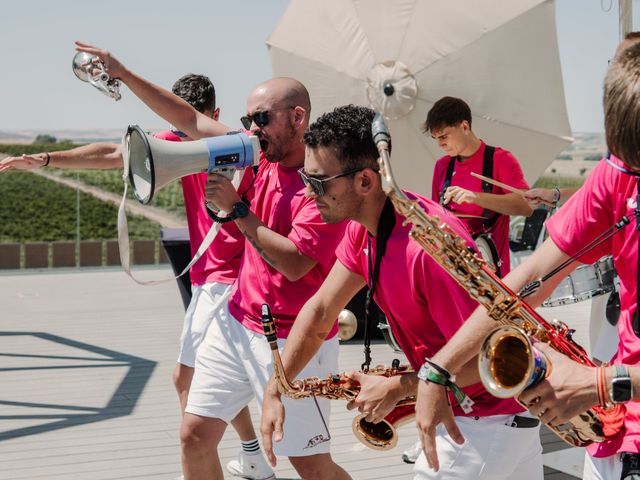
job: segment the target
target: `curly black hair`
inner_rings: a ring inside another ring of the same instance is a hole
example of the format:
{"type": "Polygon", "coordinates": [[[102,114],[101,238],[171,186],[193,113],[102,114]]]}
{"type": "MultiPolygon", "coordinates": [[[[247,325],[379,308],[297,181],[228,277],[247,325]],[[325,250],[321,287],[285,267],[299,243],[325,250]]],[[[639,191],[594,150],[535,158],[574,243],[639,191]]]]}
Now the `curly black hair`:
{"type": "Polygon", "coordinates": [[[375,113],[372,109],[353,105],[348,105],[335,108],[333,111],[324,114],[309,126],[303,137],[303,143],[310,148],[327,147],[334,149],[345,170],[366,167],[377,169],[378,151],[372,137],[371,126],[375,113]]]}
{"type": "Polygon", "coordinates": [[[215,89],[213,84],[207,76],[195,74],[187,74],[175,82],[172,88],[172,92],[186,101],[201,113],[215,110],[216,106],[216,102],[215,89]]]}

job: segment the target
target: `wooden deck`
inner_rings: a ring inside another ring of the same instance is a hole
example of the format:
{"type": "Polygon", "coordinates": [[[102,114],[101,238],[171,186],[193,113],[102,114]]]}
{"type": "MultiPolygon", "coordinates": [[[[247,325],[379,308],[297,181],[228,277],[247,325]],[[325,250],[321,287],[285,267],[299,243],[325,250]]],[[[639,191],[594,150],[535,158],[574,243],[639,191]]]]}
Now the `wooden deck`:
{"type": "MultiPolygon", "coordinates": [[[[178,431],[180,418],[178,402],[171,381],[184,311],[174,282],[151,287],[138,286],[119,270],[101,269],[59,269],[54,272],[0,273],[0,479],[58,480],[175,479],[181,475],[178,431]]],[[[351,432],[352,412],[348,412],[340,402],[335,402],[331,419],[332,452],[337,462],[345,467],[355,480],[410,479],[412,467],[401,462],[399,454],[416,440],[414,424],[401,427],[399,447],[389,452],[375,452],[360,445],[351,432]]],[[[581,451],[568,449],[550,433],[543,433],[545,463],[556,466],[581,460],[581,451]]],[[[340,369],[350,370],[361,363],[361,344],[341,345],[340,369]]],[[[224,464],[238,453],[239,445],[235,432],[230,428],[219,450],[224,464]]],[[[395,356],[384,343],[374,345],[374,362],[387,363],[395,356]]],[[[280,460],[276,471],[279,479],[299,478],[286,460],[280,460]]],[[[168,267],[141,271],[140,277],[149,279],[169,276],[168,267]]],[[[577,478],[545,466],[545,479],[556,480],[577,478]]],[[[569,312],[581,321],[588,306],[585,302],[569,312]]],[[[257,418],[255,401],[251,406],[255,424],[257,418]]]]}

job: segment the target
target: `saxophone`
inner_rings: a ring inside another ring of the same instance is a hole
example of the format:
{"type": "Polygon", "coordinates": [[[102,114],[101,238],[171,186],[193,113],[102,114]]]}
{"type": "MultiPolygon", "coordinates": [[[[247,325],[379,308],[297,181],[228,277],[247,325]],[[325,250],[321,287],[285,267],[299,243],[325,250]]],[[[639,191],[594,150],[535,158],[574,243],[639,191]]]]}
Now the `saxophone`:
{"type": "MultiPolygon", "coordinates": [[[[299,399],[311,397],[322,397],[332,400],[343,400],[350,401],[356,398],[360,391],[360,384],[348,378],[343,374],[330,375],[325,379],[311,377],[290,382],[286,376],[278,348],[275,324],[267,304],[262,304],[262,327],[272,353],[274,370],[274,376],[281,394],[293,399],[299,399]]],[[[375,424],[365,420],[366,414],[361,414],[355,417],[352,423],[353,432],[357,439],[367,447],[377,450],[389,450],[396,446],[398,439],[397,427],[410,421],[415,417],[415,396],[410,396],[402,399],[397,403],[395,408],[380,422],[375,424]]],[[[394,360],[391,367],[377,366],[369,370],[368,374],[388,377],[414,373],[408,365],[400,365],[398,360],[394,360]]]]}
{"type": "MultiPolygon", "coordinates": [[[[546,359],[533,348],[529,336],[545,343],[577,362],[589,366],[595,366],[582,347],[571,339],[572,331],[562,322],[549,323],[505,285],[459,235],[437,217],[427,215],[417,201],[409,199],[398,186],[392,174],[388,149],[390,137],[381,115],[377,113],[371,128],[380,155],[379,164],[384,189],[398,212],[406,218],[405,223],[412,223],[411,237],[476,300],[487,310],[489,316],[501,326],[488,337],[480,353],[479,362],[480,374],[486,389],[496,396],[506,398],[515,396],[544,376],[547,370],[546,359]]],[[[619,404],[609,408],[597,406],[571,419],[566,424],[548,427],[565,442],[573,446],[584,446],[613,437],[623,428],[624,410],[619,404]]]]}

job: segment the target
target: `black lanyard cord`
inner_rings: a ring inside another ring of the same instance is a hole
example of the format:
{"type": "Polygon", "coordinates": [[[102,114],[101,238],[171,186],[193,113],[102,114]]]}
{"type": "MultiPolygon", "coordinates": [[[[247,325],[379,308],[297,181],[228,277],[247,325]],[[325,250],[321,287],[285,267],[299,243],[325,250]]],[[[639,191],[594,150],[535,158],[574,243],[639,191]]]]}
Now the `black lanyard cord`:
{"type": "Polygon", "coordinates": [[[364,338],[364,354],[365,358],[364,362],[361,366],[362,371],[366,373],[369,369],[371,361],[371,350],[370,346],[374,320],[377,320],[379,316],[379,308],[373,301],[374,294],[379,272],[381,260],[386,251],[387,242],[395,226],[395,211],[391,200],[387,198],[379,219],[376,237],[376,253],[374,265],[372,267],[371,254],[371,236],[368,237],[368,246],[367,257],[369,277],[369,282],[365,302],[364,321],[365,325],[364,338]]]}

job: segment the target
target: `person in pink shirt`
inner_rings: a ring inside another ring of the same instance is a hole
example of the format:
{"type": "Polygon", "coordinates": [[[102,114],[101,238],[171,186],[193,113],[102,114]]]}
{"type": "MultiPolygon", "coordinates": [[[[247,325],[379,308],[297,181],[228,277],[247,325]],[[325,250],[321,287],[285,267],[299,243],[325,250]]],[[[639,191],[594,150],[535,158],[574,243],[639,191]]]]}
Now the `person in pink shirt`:
{"type": "Polygon", "coordinates": [[[432,199],[459,216],[474,238],[481,236],[491,250],[493,263],[499,268],[499,276],[505,276],[510,269],[509,232],[509,215],[531,215],[532,210],[522,195],[510,192],[474,177],[472,173],[488,177],[515,188],[530,190],[517,159],[509,152],[499,147],[488,146],[476,136],[472,129],[472,117],[470,107],[462,99],[451,97],[443,97],[437,101],[429,111],[423,127],[425,132],[430,134],[447,154],[436,162],[432,182],[432,199]]]}
{"type": "MultiPolygon", "coordinates": [[[[178,394],[182,412],[186,407],[187,399],[194,371],[196,353],[213,318],[216,306],[221,300],[229,297],[232,285],[237,277],[244,246],[244,238],[234,222],[222,225],[211,245],[189,271],[192,288],[191,300],[186,312],[181,338],[178,360],[172,376],[178,394]]],[[[17,157],[9,157],[0,162],[0,172],[13,169],[25,170],[42,167],[45,162],[50,166],[58,168],[81,168],[100,169],[123,168],[121,144],[95,143],[69,150],[17,157]]],[[[275,477],[273,471],[265,461],[253,427],[248,408],[243,408],[231,422],[240,437],[242,449],[237,460],[232,460],[226,467],[230,473],[254,480],[263,480],[275,477]]],[[[207,174],[202,173],[182,177],[181,181],[190,240],[191,255],[194,255],[214,222],[205,209],[205,189],[207,174]]],[[[187,74],[174,83],[172,91],[204,115],[215,119],[219,117],[214,86],[210,79],[203,75],[187,74]]],[[[167,130],[153,134],[157,138],[170,141],[191,141],[183,132],[167,130]]],[[[253,171],[247,169],[239,189],[242,195],[252,196],[253,171]]]]}
{"type": "MultiPolygon", "coordinates": [[[[338,260],[317,293],[302,307],[290,333],[282,356],[287,378],[296,378],[322,344],[323,339],[333,328],[332,320],[356,292],[366,285],[374,290],[373,298],[385,314],[399,344],[416,372],[448,342],[477,304],[409,235],[410,225],[403,225],[404,218],[396,212],[382,187],[377,161],[378,153],[370,131],[375,112],[368,108],[350,105],[338,108],[319,117],[303,136],[306,147],[305,166],[299,173],[307,185],[306,195],[315,202],[323,220],[329,224],[351,220],[337,251],[338,260]]],[[[458,446],[443,430],[438,433],[438,443],[441,455],[447,459],[440,474],[428,471],[423,458],[415,464],[416,479],[447,478],[542,479],[542,465],[538,420],[520,413],[524,410],[514,400],[496,400],[480,385],[476,365],[471,365],[455,380],[474,403],[470,411],[463,411],[454,397],[450,397],[456,416],[467,436],[467,444],[458,446]]],[[[347,406],[368,414],[366,420],[377,423],[390,412],[399,400],[415,393],[418,381],[416,374],[385,378],[354,372],[348,375],[361,384],[360,395],[347,406]]],[[[280,429],[284,418],[288,418],[290,406],[282,404],[276,381],[272,378],[265,392],[261,429],[266,455],[271,456],[272,442],[286,440],[287,432],[280,429]]],[[[462,223],[433,201],[415,194],[406,194],[417,201],[428,214],[438,216],[475,248],[473,241],[462,223]]]]}
{"type": "MultiPolygon", "coordinates": [[[[335,249],[344,232],[343,224],[327,225],[322,221],[313,201],[305,197],[303,183],[297,172],[304,162],[303,133],[308,124],[310,101],[306,88],[295,79],[282,77],[269,80],[256,86],[247,98],[247,115],[242,120],[243,126],[259,139],[262,153],[249,208],[226,177],[214,174],[207,178],[206,197],[222,210],[227,211],[245,238],[245,248],[230,302],[217,311],[197,354],[195,371],[182,424],[181,437],[184,475],[187,480],[223,478],[217,448],[228,423],[255,396],[261,404],[264,388],[270,373],[270,348],[260,326],[260,309],[263,302],[270,302],[278,326],[285,336],[299,307],[319,286],[335,260],[335,249]]],[[[174,94],[156,86],[127,69],[110,52],[76,41],[77,49],[98,56],[107,67],[111,78],[118,78],[154,111],[193,139],[225,135],[233,129],[202,114],[174,94]]],[[[288,440],[278,445],[278,454],[287,456],[302,478],[341,480],[351,477],[331,459],[329,438],[312,399],[307,402],[292,402],[290,421],[284,427],[289,434],[288,440]]],[[[327,332],[315,361],[304,374],[324,376],[337,368],[337,325],[327,332]]],[[[329,401],[320,401],[318,406],[326,419],[329,413],[329,401]]]]}
{"type": "MultiPolygon", "coordinates": [[[[578,258],[541,285],[535,293],[527,297],[527,303],[536,307],[548,296],[563,278],[581,263],[591,263],[605,255],[611,255],[620,280],[621,314],[618,322],[619,344],[611,366],[589,367],[574,362],[541,343],[534,344],[551,361],[553,368],[545,379],[522,393],[521,400],[543,421],[557,426],[596,405],[622,404],[625,412],[623,429],[615,436],[601,443],[588,446],[583,479],[634,480],[640,478],[640,399],[640,326],[638,318],[638,268],[640,183],[640,139],[636,130],[640,119],[640,44],[635,44],[617,54],[607,73],[604,89],[605,135],[610,154],[594,170],[584,184],[547,223],[549,239],[503,281],[516,291],[574,257],[578,258]],[[600,236],[599,241],[585,251],[584,247],[600,236]]],[[[448,345],[435,357],[439,364],[455,372],[471,357],[476,354],[483,339],[496,325],[480,308],[470,318],[448,345]]],[[[418,412],[423,418],[420,426],[427,456],[431,462],[438,462],[434,452],[432,429],[442,421],[453,435],[459,435],[442,391],[426,386],[418,395],[418,412]]]]}

